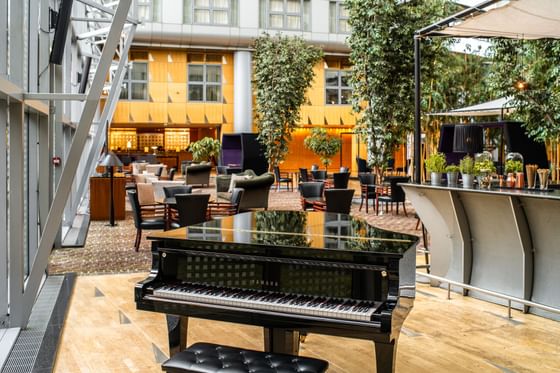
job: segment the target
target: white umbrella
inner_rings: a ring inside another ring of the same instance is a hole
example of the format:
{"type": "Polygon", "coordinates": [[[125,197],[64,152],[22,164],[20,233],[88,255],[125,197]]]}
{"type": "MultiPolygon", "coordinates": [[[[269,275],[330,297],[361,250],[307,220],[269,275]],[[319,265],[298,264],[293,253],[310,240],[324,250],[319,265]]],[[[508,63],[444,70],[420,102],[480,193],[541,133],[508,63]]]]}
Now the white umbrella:
{"type": "Polygon", "coordinates": [[[505,114],[509,114],[514,111],[511,97],[504,97],[498,99],[462,108],[456,109],[446,112],[430,113],[431,116],[501,116],[505,114]]]}

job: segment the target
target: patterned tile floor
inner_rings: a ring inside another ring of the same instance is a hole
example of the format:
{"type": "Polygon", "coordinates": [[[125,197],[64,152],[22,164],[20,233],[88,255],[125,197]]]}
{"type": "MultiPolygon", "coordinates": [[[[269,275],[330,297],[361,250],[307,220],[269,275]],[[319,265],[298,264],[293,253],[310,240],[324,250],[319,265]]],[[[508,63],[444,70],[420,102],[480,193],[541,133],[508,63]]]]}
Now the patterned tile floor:
{"type": "MultiPolygon", "coordinates": [[[[105,221],[91,221],[85,247],[81,248],[57,249],[51,255],[48,270],[50,274],[73,272],[80,274],[128,273],[131,272],[148,271],[151,265],[150,248],[150,242],[145,237],[149,235],[151,231],[144,231],[139,252],[134,252],[133,245],[136,232],[131,214],[127,212],[127,219],[119,221],[116,227],[109,227],[105,221]]],[[[370,224],[381,228],[421,236],[421,231],[415,229],[416,223],[412,206],[407,204],[408,217],[405,217],[401,210],[399,216],[392,213],[376,215],[371,207],[366,215],[365,207],[359,212],[359,183],[352,180],[350,186],[356,189],[355,197],[351,213],[356,216],[366,219],[370,224]]],[[[299,192],[290,192],[283,189],[270,191],[269,209],[284,210],[301,210],[299,192]]],[[[214,194],[215,186],[208,188],[203,188],[201,192],[214,194]]]]}

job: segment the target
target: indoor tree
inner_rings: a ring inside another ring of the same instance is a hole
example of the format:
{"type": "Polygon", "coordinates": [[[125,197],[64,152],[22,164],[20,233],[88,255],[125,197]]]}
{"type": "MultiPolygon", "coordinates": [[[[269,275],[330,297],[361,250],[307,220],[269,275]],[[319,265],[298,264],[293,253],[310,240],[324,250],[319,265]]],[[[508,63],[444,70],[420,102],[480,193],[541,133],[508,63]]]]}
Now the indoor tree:
{"type": "MultiPolygon", "coordinates": [[[[386,167],[396,148],[406,140],[406,135],[413,129],[414,97],[414,32],[451,12],[450,2],[446,0],[413,0],[409,1],[385,0],[346,0],[345,4],[349,13],[349,22],[352,29],[348,42],[351,49],[350,56],[352,67],[350,82],[353,90],[352,99],[352,107],[357,116],[356,129],[367,143],[368,149],[368,162],[379,174],[386,167]]],[[[433,74],[432,63],[443,41],[439,37],[422,41],[422,75],[424,81],[430,81],[433,74]]]]}
{"type": "Polygon", "coordinates": [[[300,119],[300,107],[306,100],[305,92],[310,86],[314,77],[313,67],[322,59],[322,50],[306,43],[301,37],[290,37],[279,35],[272,37],[268,34],[264,34],[256,39],[254,46],[254,83],[256,94],[256,123],[259,135],[258,139],[263,144],[267,160],[271,169],[284,159],[287,153],[291,135],[300,119]]]}
{"type": "Polygon", "coordinates": [[[190,144],[189,147],[189,151],[191,151],[193,156],[193,160],[196,162],[206,161],[210,161],[218,157],[220,153],[221,147],[219,140],[208,137],[203,138],[190,144]]]}
{"type": "Polygon", "coordinates": [[[329,135],[324,128],[314,128],[311,134],[304,139],[304,146],[320,157],[321,162],[326,169],[332,162],[331,158],[340,151],[342,144],[341,138],[329,135]]]}

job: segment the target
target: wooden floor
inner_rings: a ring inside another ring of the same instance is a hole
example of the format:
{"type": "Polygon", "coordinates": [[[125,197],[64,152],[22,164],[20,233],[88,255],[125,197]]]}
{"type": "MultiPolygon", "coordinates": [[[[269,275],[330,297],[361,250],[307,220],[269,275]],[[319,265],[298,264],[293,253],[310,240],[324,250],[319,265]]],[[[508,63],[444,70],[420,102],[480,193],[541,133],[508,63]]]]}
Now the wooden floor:
{"type": "MultiPolygon", "coordinates": [[[[507,308],[455,294],[447,301],[445,290],[418,283],[415,305],[404,325],[398,345],[396,372],[560,372],[560,323],[539,317],[514,311],[512,319],[507,319],[507,308]]],[[[123,275],[78,276],[65,326],[54,372],[161,372],[160,363],[167,358],[166,322],[163,315],[136,311],[133,296],[134,285],[148,274],[127,274],[123,275]]],[[[375,372],[373,347],[371,342],[316,335],[309,335],[301,350],[302,355],[324,358],[330,362],[329,372],[343,372],[360,373],[375,372]]],[[[189,325],[189,344],[198,341],[214,342],[255,349],[262,349],[262,329],[255,327],[194,319],[189,325]]]]}

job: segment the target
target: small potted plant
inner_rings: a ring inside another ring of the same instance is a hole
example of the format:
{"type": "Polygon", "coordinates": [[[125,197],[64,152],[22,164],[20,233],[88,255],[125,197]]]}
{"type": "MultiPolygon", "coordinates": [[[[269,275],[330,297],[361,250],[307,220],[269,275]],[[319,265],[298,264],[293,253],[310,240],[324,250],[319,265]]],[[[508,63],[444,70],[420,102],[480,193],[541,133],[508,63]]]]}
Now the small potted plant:
{"type": "Polygon", "coordinates": [[[492,174],[495,173],[496,169],[492,160],[490,159],[481,159],[483,160],[475,161],[474,168],[475,175],[478,177],[479,185],[482,188],[490,188],[491,182],[492,174]]]}
{"type": "Polygon", "coordinates": [[[474,159],[467,155],[460,161],[459,168],[462,175],[463,184],[463,188],[472,188],[474,181],[474,159]]]}
{"type": "Polygon", "coordinates": [[[442,176],[446,169],[446,156],[442,153],[436,152],[431,155],[427,158],[425,162],[426,170],[430,172],[431,180],[431,185],[440,185],[442,176]]]}
{"type": "Polygon", "coordinates": [[[460,167],[456,165],[452,164],[453,165],[448,165],[445,170],[447,174],[447,179],[448,185],[457,185],[458,181],[458,174],[460,170],[460,167]]]}
{"type": "MultiPolygon", "coordinates": [[[[514,188],[516,185],[517,174],[519,173],[523,174],[523,161],[511,159],[506,161],[505,165],[506,181],[508,187],[514,188]]],[[[528,178],[529,180],[529,176],[528,174],[528,178]]]]}

